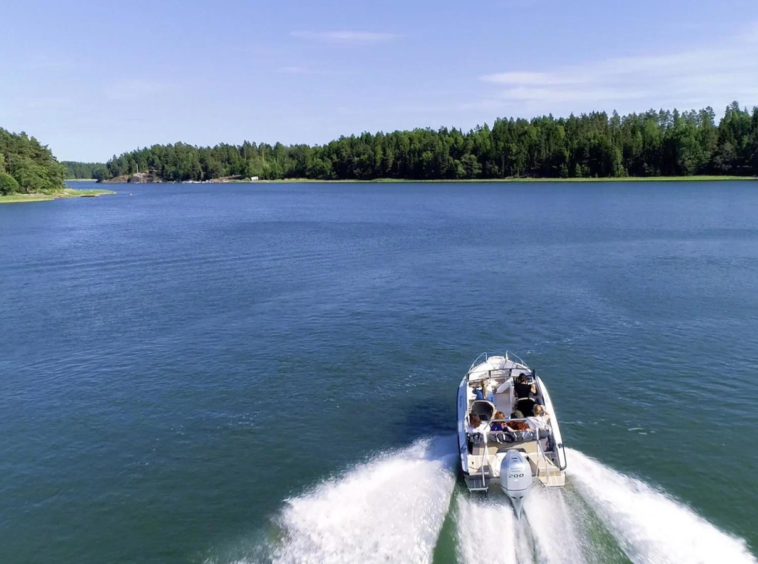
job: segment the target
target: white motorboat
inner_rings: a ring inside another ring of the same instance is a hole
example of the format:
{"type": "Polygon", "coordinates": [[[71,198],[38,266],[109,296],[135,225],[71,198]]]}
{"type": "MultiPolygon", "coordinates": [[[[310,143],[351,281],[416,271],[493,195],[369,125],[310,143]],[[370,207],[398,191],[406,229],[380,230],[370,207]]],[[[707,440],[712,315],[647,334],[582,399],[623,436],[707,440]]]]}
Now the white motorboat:
{"type": "Polygon", "coordinates": [[[515,355],[507,352],[504,356],[488,356],[485,352],[475,360],[461,381],[458,392],[457,414],[459,451],[462,470],[467,487],[471,492],[487,492],[496,484],[512,502],[517,516],[521,516],[524,500],[533,484],[549,487],[562,487],[565,483],[566,455],[555,411],[547,389],[537,374],[515,355]],[[546,415],[534,416],[540,409],[538,405],[543,407],[546,415]],[[529,385],[528,397],[524,393],[525,385],[529,385]],[[496,417],[498,411],[504,415],[496,417]]]}

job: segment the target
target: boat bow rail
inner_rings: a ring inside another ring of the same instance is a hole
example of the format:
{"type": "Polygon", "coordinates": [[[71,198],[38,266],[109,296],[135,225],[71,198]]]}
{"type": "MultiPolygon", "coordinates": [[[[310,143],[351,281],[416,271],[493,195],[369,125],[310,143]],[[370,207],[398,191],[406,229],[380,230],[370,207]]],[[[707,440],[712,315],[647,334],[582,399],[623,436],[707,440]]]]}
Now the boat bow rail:
{"type": "Polygon", "coordinates": [[[470,367],[466,374],[466,381],[477,381],[486,379],[501,378],[506,378],[523,373],[527,373],[533,376],[537,373],[529,368],[527,364],[519,357],[507,350],[504,355],[489,355],[485,352],[480,354],[470,367]],[[492,361],[498,359],[495,363],[492,361]],[[482,366],[487,364],[491,366],[482,366]]]}
{"type": "Polygon", "coordinates": [[[510,361],[519,363],[525,367],[527,367],[525,362],[519,357],[515,354],[509,351],[505,351],[504,355],[490,355],[485,351],[478,356],[471,365],[469,369],[469,373],[475,367],[480,364],[487,362],[491,358],[495,358],[499,357],[504,358],[506,362],[510,361]]]}

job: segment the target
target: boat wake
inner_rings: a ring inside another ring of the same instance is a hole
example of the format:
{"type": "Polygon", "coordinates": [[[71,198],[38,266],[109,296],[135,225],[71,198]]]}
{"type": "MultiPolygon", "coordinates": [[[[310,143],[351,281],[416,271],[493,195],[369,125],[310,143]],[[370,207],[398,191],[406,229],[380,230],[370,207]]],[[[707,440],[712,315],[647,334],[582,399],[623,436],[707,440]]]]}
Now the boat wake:
{"type": "Polygon", "coordinates": [[[456,450],[454,439],[432,439],[418,441],[406,449],[382,455],[369,463],[358,466],[338,479],[323,483],[307,494],[287,501],[279,520],[283,535],[282,542],[273,551],[271,561],[283,563],[426,562],[430,562],[439,533],[448,510],[455,481],[454,467],[456,450]]]}
{"type": "Polygon", "coordinates": [[[487,498],[476,498],[463,494],[458,497],[456,514],[458,557],[461,562],[470,563],[478,562],[483,555],[491,561],[506,564],[520,564],[537,562],[550,564],[592,562],[608,562],[613,560],[603,543],[593,542],[593,535],[586,527],[591,522],[587,510],[560,490],[547,490],[535,487],[525,504],[525,518],[520,521],[516,520],[508,499],[498,495],[487,498]]]}
{"type": "Polygon", "coordinates": [[[611,532],[632,562],[679,563],[710,563],[715,562],[754,563],[758,561],[750,552],[744,540],[723,532],[687,507],[641,481],[624,475],[609,468],[577,451],[570,450],[569,478],[577,490],[611,532]]]}
{"type": "Polygon", "coordinates": [[[565,489],[534,488],[525,504],[525,518],[518,522],[506,497],[498,494],[478,498],[455,488],[455,465],[458,461],[454,439],[424,439],[402,450],[387,452],[311,489],[302,495],[288,500],[275,520],[277,534],[262,547],[259,543],[246,558],[211,558],[209,562],[272,562],[284,564],[379,562],[427,563],[438,559],[445,562],[522,564],[527,563],[565,564],[618,562],[678,564],[722,562],[758,564],[744,540],[722,531],[673,498],[639,480],[620,473],[579,452],[570,450],[568,482],[565,489]]]}
{"type": "Polygon", "coordinates": [[[569,481],[564,490],[535,488],[525,502],[525,522],[517,521],[507,499],[496,495],[488,498],[478,498],[462,495],[458,496],[456,506],[456,530],[459,560],[466,563],[495,562],[506,564],[542,563],[551,564],[624,562],[666,564],[685,564],[726,562],[755,564],[758,560],[750,553],[745,541],[721,531],[684,505],[641,481],[624,475],[577,451],[570,450],[569,481]]]}

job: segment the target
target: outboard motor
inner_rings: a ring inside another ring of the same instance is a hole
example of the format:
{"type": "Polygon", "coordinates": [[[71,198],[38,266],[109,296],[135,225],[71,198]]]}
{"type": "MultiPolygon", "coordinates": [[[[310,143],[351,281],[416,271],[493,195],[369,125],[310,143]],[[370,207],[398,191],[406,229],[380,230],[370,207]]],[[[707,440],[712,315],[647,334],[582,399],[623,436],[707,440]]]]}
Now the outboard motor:
{"type": "Polygon", "coordinates": [[[523,509],[523,503],[526,496],[532,486],[533,479],[530,465],[527,459],[520,451],[510,449],[502,460],[500,468],[500,486],[504,494],[509,497],[513,505],[517,518],[520,519],[523,509]]]}

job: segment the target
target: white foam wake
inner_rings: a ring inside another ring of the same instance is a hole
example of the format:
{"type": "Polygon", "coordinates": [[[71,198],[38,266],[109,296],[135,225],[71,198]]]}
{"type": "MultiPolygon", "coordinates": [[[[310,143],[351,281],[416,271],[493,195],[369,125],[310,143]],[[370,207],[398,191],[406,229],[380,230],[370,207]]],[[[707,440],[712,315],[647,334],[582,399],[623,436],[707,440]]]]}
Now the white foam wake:
{"type": "Polygon", "coordinates": [[[325,482],[303,496],[288,500],[279,520],[285,538],[273,551],[272,561],[283,563],[319,563],[394,562],[421,563],[431,562],[435,545],[448,509],[455,479],[452,469],[456,452],[454,440],[430,439],[418,441],[406,449],[382,455],[376,459],[356,467],[339,478],[325,482]]]}
{"type": "Polygon", "coordinates": [[[458,555],[461,562],[473,564],[483,562],[510,564],[523,564],[535,561],[550,564],[573,564],[587,561],[584,551],[585,542],[581,530],[577,525],[574,512],[567,504],[562,491],[548,491],[536,486],[525,502],[525,518],[520,521],[516,520],[511,504],[504,496],[494,495],[486,499],[473,498],[464,494],[458,498],[456,516],[458,555]]]}
{"type": "Polygon", "coordinates": [[[722,562],[755,564],[758,560],[750,553],[744,540],[732,536],[718,529],[690,509],[663,493],[640,481],[617,472],[570,448],[568,473],[570,480],[616,538],[627,555],[633,562],[663,564],[689,564],[722,562]]]}
{"type": "Polygon", "coordinates": [[[513,511],[507,499],[501,497],[493,498],[475,498],[464,493],[458,497],[455,517],[457,533],[458,555],[459,561],[466,563],[519,564],[532,561],[532,553],[531,542],[524,524],[516,521],[513,511]]]}
{"type": "Polygon", "coordinates": [[[549,564],[572,564],[590,561],[588,543],[578,509],[570,506],[564,491],[560,489],[548,489],[540,487],[534,487],[525,504],[525,513],[531,530],[534,535],[537,555],[537,561],[549,564]]]}

